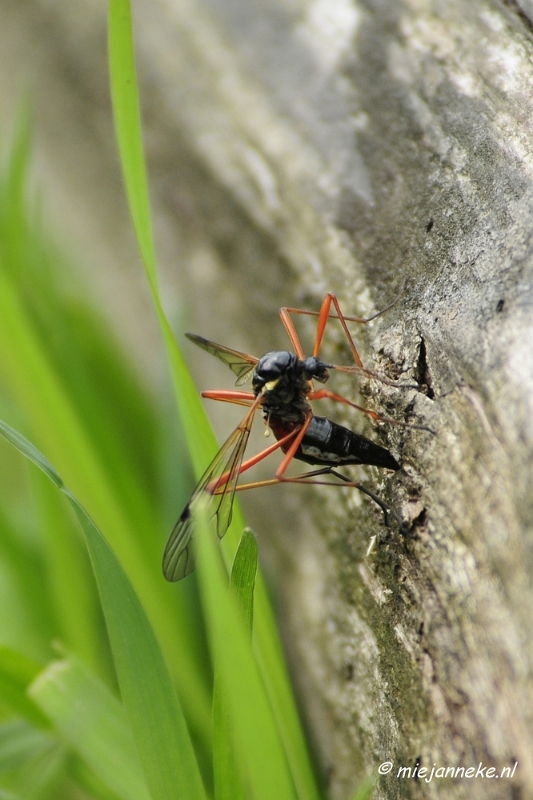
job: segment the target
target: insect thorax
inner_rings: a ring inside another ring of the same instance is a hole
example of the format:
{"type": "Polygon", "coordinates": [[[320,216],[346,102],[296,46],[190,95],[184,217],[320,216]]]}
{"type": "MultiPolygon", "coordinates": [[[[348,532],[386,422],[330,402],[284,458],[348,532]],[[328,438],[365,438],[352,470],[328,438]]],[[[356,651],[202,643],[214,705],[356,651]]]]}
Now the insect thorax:
{"type": "Polygon", "coordinates": [[[302,424],[311,409],[307,397],[313,389],[312,380],[316,379],[324,383],[329,376],[326,364],[315,357],[300,359],[295,354],[288,351],[273,351],[266,354],[260,359],[254,372],[252,383],[255,395],[261,395],[264,418],[275,417],[285,423],[302,424]]]}

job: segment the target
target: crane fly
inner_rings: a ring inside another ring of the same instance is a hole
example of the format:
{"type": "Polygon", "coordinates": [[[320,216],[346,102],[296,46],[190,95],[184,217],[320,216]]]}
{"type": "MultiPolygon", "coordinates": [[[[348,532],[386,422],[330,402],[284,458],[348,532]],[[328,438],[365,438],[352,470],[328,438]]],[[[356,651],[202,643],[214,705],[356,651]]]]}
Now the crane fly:
{"type": "Polygon", "coordinates": [[[213,390],[201,392],[203,397],[243,405],[248,409],[243,419],[220,449],[200,480],[172,531],[164,553],[163,570],[165,578],[170,581],[179,581],[194,570],[193,524],[194,512],[200,503],[207,502],[210,518],[215,517],[218,537],[222,538],[230,525],[235,492],[280,483],[330,484],[355,487],[370,497],[383,509],[386,523],[391,509],[368,488],[337,471],[339,467],[358,464],[368,464],[396,471],[401,466],[388,450],[365,437],[324,417],[315,416],[308,401],[328,399],[348,405],[377,420],[415,428],[427,428],[390,419],[323,388],[315,390],[314,381],[325,385],[332,370],[353,374],[363,374],[395,387],[418,388],[409,384],[400,384],[364,367],[346,322],[367,323],[390,307],[367,319],[343,316],[336,295],[328,292],[318,312],[285,307],[280,310],[280,317],[295,351],[272,351],[258,358],[215,343],[195,334],[186,334],[191,341],[226,364],[236,376],[236,385],[241,386],[252,377],[252,391],[234,390],[213,390]],[[334,365],[321,360],[318,355],[328,319],[338,319],[345,333],[355,364],[351,366],[334,365]],[[251,458],[243,460],[255,415],[260,408],[268,431],[273,433],[275,442],[251,458]],[[273,478],[244,484],[237,484],[241,475],[279,448],[284,457],[273,478]],[[290,314],[304,314],[318,317],[313,355],[306,358],[290,314]],[[293,476],[285,475],[294,458],[318,468],[293,476]],[[336,313],[330,313],[332,304],[336,313]]]}

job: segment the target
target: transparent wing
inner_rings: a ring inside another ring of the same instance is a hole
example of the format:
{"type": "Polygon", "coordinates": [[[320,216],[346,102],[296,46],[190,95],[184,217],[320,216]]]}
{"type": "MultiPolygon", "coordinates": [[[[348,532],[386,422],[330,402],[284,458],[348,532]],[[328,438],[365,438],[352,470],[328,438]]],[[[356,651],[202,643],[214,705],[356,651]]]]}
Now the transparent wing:
{"type": "Polygon", "coordinates": [[[163,556],[163,572],[166,579],[172,582],[182,579],[194,570],[195,563],[193,519],[194,511],[203,502],[211,519],[216,516],[217,534],[220,539],[224,536],[231,522],[233,501],[240,468],[243,460],[255,412],[258,404],[256,402],[250,411],[221,448],[200,480],[172,531],[163,556]]]}
{"type": "Polygon", "coordinates": [[[186,336],[197,345],[223,362],[232,370],[237,377],[236,385],[240,386],[248,380],[259,360],[258,358],[223,346],[208,340],[196,334],[186,333],[186,336]]]}

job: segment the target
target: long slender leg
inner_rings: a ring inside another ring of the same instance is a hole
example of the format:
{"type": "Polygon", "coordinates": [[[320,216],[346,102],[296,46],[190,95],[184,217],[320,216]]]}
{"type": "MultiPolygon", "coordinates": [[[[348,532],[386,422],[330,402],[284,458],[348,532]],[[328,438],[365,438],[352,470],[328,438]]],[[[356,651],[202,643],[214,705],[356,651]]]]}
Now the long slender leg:
{"type": "Polygon", "coordinates": [[[255,398],[254,394],[250,392],[244,392],[236,390],[206,390],[201,393],[203,398],[233,403],[246,406],[250,406],[254,404],[255,398]]]}
{"type": "MultiPolygon", "coordinates": [[[[238,468],[241,475],[276,450],[282,447],[292,440],[292,442],[275,474],[273,479],[252,482],[236,486],[234,490],[239,491],[284,483],[297,483],[327,485],[342,485],[335,481],[317,480],[309,480],[324,475],[331,475],[343,481],[343,486],[356,488],[374,500],[384,513],[385,523],[388,528],[388,515],[392,514],[401,526],[401,521],[397,514],[375,494],[360,482],[352,481],[341,473],[328,466],[302,474],[289,477],[285,474],[297,451],[313,416],[309,415],[300,429],[290,432],[272,445],[246,461],[238,468]]],[[[213,488],[213,494],[221,494],[224,490],[226,481],[229,477],[229,473],[220,477],[213,488]]]]}
{"type": "Polygon", "coordinates": [[[359,482],[353,481],[346,476],[336,471],[331,467],[324,467],[324,468],[289,477],[279,477],[236,486],[236,491],[240,491],[287,483],[292,483],[318,485],[338,486],[356,488],[364,494],[371,498],[381,509],[384,515],[384,524],[389,528],[389,516],[392,516],[401,527],[403,525],[402,521],[395,511],[378,496],[364,485],[359,482]],[[332,475],[341,480],[342,484],[337,481],[317,480],[311,479],[324,475],[332,475]]]}
{"type": "MultiPolygon", "coordinates": [[[[354,342],[346,324],[346,319],[342,313],[336,296],[331,293],[327,293],[323,301],[319,312],[308,312],[298,309],[294,309],[285,307],[280,310],[280,316],[285,327],[299,357],[304,358],[302,347],[292,321],[290,317],[290,313],[308,314],[313,315],[318,314],[318,321],[313,356],[318,356],[324,332],[329,317],[338,318],[342,326],[348,340],[351,351],[357,366],[362,368],[363,365],[354,342]],[[332,303],[333,303],[338,316],[330,315],[330,311],[332,303]]],[[[356,321],[365,321],[352,318],[356,321]]]]}
{"type": "Polygon", "coordinates": [[[282,479],[285,472],[293,459],[312,420],[312,415],[310,412],[302,426],[297,432],[282,462],[276,471],[275,476],[277,478],[282,479]]]}
{"type": "Polygon", "coordinates": [[[286,482],[302,482],[317,483],[331,485],[345,485],[337,482],[313,481],[305,481],[304,479],[312,477],[331,473],[331,467],[325,467],[323,468],[298,475],[283,479],[277,478],[265,479],[258,481],[239,485],[236,487],[236,491],[241,491],[258,488],[265,486],[271,486],[286,482]]]}
{"type": "MultiPolygon", "coordinates": [[[[282,447],[290,441],[293,440],[282,462],[276,471],[275,478],[270,481],[251,484],[244,484],[237,488],[242,491],[247,488],[254,488],[260,485],[271,485],[279,482],[283,480],[283,476],[297,451],[313,416],[309,415],[301,427],[292,431],[269,447],[262,451],[258,454],[244,462],[239,469],[239,474],[243,473],[262,460],[277,449],[282,447]]],[[[222,475],[216,482],[212,490],[214,494],[222,492],[229,476],[229,472],[228,475],[222,475]]]]}
{"type": "Polygon", "coordinates": [[[365,324],[378,317],[395,305],[399,298],[397,298],[388,306],[367,319],[345,316],[340,309],[337,298],[331,292],[325,297],[320,311],[309,311],[295,308],[285,307],[280,310],[281,317],[299,357],[303,358],[301,345],[289,314],[311,315],[319,317],[313,354],[317,356],[320,348],[326,324],[329,319],[339,319],[347,338],[356,366],[346,366],[334,365],[335,370],[350,373],[361,373],[395,388],[414,389],[419,389],[418,384],[409,384],[393,381],[378,372],[364,367],[352,337],[345,322],[350,321],[365,324]],[[330,314],[331,304],[336,308],[338,314],[330,314]]]}
{"type": "MultiPolygon", "coordinates": [[[[238,475],[242,474],[261,461],[273,452],[287,444],[290,440],[299,435],[300,429],[295,429],[259,453],[243,462],[238,471],[238,475]]],[[[228,471],[206,488],[213,494],[219,494],[223,492],[230,475],[228,471]]],[[[236,488],[239,490],[246,488],[253,488],[253,486],[247,484],[236,488]]]]}
{"type": "MultiPolygon", "coordinates": [[[[328,319],[338,319],[341,324],[349,344],[353,356],[358,367],[362,367],[363,363],[355,345],[354,341],[345,321],[350,317],[345,317],[340,308],[339,302],[334,294],[328,292],[323,301],[319,312],[306,311],[296,308],[284,308],[280,309],[280,316],[299,357],[303,358],[303,352],[298,335],[289,314],[309,314],[312,316],[318,315],[318,321],[315,339],[315,345],[313,349],[313,355],[318,356],[324,333],[328,319]],[[330,311],[332,302],[338,315],[330,315],[330,311]]],[[[353,320],[359,322],[365,322],[369,320],[360,320],[353,316],[353,320]]]]}
{"type": "Polygon", "coordinates": [[[368,368],[356,366],[334,365],[331,369],[349,374],[363,374],[389,386],[396,388],[411,389],[419,390],[419,385],[399,382],[390,379],[378,372],[368,368]]]}
{"type": "MultiPolygon", "coordinates": [[[[385,521],[388,526],[388,518],[387,513],[392,510],[376,495],[359,482],[352,481],[341,473],[335,471],[333,467],[327,466],[321,470],[317,470],[302,476],[286,477],[285,473],[299,446],[311,421],[312,417],[310,415],[293,441],[282,463],[276,471],[275,476],[280,482],[303,483],[309,482],[307,478],[324,474],[330,474],[344,481],[344,485],[353,487],[358,489],[373,499],[381,508],[385,515],[385,521]]],[[[338,485],[331,481],[320,481],[312,480],[311,483],[333,485],[338,485]]],[[[393,512],[392,512],[396,519],[401,524],[399,517],[393,512]]]]}
{"type": "MultiPolygon", "coordinates": [[[[343,314],[345,320],[361,324],[366,324],[374,320],[382,315],[392,308],[397,303],[401,296],[400,294],[396,299],[384,308],[367,318],[363,318],[347,316],[343,314]]],[[[314,316],[319,316],[321,311],[312,311],[289,307],[284,307],[284,310],[291,314],[296,314],[314,316]]],[[[333,319],[338,319],[337,315],[331,313],[328,318],[333,319]]]]}
{"type": "Polygon", "coordinates": [[[310,400],[330,399],[350,406],[366,414],[375,420],[397,425],[404,427],[411,428],[433,432],[429,427],[399,421],[382,415],[370,409],[361,406],[350,401],[349,400],[326,389],[321,389],[312,393],[308,396],[310,400]]]}
{"type": "Polygon", "coordinates": [[[338,301],[335,295],[328,293],[324,299],[320,311],[311,311],[290,307],[284,307],[280,309],[280,316],[296,352],[300,358],[304,358],[304,353],[297,332],[289,315],[294,314],[314,316],[319,317],[313,355],[318,356],[326,324],[329,319],[338,319],[341,323],[357,366],[342,366],[334,365],[336,370],[350,373],[359,372],[396,388],[406,388],[419,389],[418,385],[401,383],[393,381],[373,370],[364,367],[352,337],[345,322],[355,322],[361,324],[365,324],[377,318],[394,306],[402,295],[402,293],[391,303],[383,309],[368,318],[351,317],[344,315],[340,309],[338,301]],[[330,314],[332,302],[338,314],[330,314]]]}
{"type": "Polygon", "coordinates": [[[388,520],[388,515],[391,514],[396,520],[400,526],[403,526],[403,522],[393,509],[389,506],[378,496],[362,484],[351,481],[345,476],[331,468],[331,473],[340,479],[344,481],[346,486],[352,486],[358,489],[369,497],[382,509],[384,516],[384,520],[386,527],[389,527],[388,520]]]}
{"type": "Polygon", "coordinates": [[[328,319],[339,319],[346,335],[353,355],[357,365],[362,368],[362,362],[346,324],[346,320],[364,324],[374,319],[394,305],[396,300],[385,309],[367,319],[352,317],[345,317],[341,311],[337,298],[334,294],[328,293],[325,297],[319,312],[286,307],[280,308],[280,316],[295,350],[300,359],[305,357],[300,340],[290,316],[292,313],[319,317],[313,355],[317,357],[325,328],[328,319]],[[332,302],[337,312],[336,316],[330,312],[332,302]]]}
{"type": "Polygon", "coordinates": [[[356,488],[369,497],[383,510],[385,526],[389,527],[389,515],[390,513],[401,527],[402,521],[396,513],[378,496],[360,482],[351,480],[331,467],[327,467],[322,471],[317,471],[314,473],[308,473],[309,477],[315,474],[330,474],[338,478],[344,482],[343,484],[331,481],[318,481],[314,480],[310,481],[306,481],[306,475],[291,477],[281,477],[280,482],[307,483],[329,485],[333,485],[356,488]]]}
{"type": "MultiPolygon", "coordinates": [[[[355,361],[358,367],[363,367],[362,361],[357,350],[350,332],[347,326],[346,321],[342,313],[337,299],[335,295],[329,293],[326,297],[324,304],[324,306],[329,299],[328,312],[332,302],[336,310],[342,327],[348,340],[351,351],[355,361]]],[[[314,355],[318,355],[327,318],[326,316],[322,330],[319,337],[319,330],[317,330],[317,338],[316,338],[314,355]]]]}
{"type": "Polygon", "coordinates": [[[300,341],[300,340],[289,314],[291,310],[283,307],[279,311],[281,320],[285,328],[296,353],[300,359],[306,358],[300,341]]]}

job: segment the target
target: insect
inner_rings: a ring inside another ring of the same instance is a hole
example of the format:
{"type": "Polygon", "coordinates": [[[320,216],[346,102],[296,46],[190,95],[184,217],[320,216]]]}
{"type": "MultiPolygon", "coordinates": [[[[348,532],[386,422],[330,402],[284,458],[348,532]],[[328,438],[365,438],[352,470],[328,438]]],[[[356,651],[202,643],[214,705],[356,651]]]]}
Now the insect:
{"type": "Polygon", "coordinates": [[[295,351],[272,351],[258,358],[215,343],[194,334],[186,334],[190,340],[225,363],[237,377],[236,385],[241,386],[252,377],[252,391],[234,390],[214,390],[202,392],[203,397],[242,405],[248,408],[246,415],[221,448],[198,483],[171,533],[163,558],[163,572],[168,581],[177,581],[191,573],[195,565],[193,538],[193,512],[199,503],[207,501],[209,514],[216,519],[218,537],[222,538],[230,525],[235,491],[282,483],[315,483],[351,486],[370,496],[383,510],[386,523],[391,509],[368,488],[337,471],[339,467],[357,464],[368,464],[392,470],[400,470],[400,465],[387,449],[325,417],[315,416],[309,402],[326,398],[356,408],[374,419],[410,427],[423,427],[393,420],[360,406],[325,388],[314,389],[314,381],[325,385],[332,370],[370,376],[390,385],[406,388],[419,388],[406,384],[398,384],[364,367],[346,322],[366,323],[388,310],[390,306],[368,319],[343,316],[336,295],[328,292],[318,312],[285,307],[280,310],[280,317],[295,351]],[[338,319],[344,331],[355,362],[353,366],[334,365],[321,360],[318,355],[328,319],[338,319]],[[238,485],[239,476],[278,449],[284,453],[284,458],[272,479],[238,485]],[[260,408],[268,432],[272,432],[276,441],[261,452],[245,461],[244,456],[254,418],[260,408]],[[290,314],[304,314],[318,317],[313,355],[306,358],[290,314]],[[318,468],[293,476],[285,474],[294,458],[318,468]]]}

